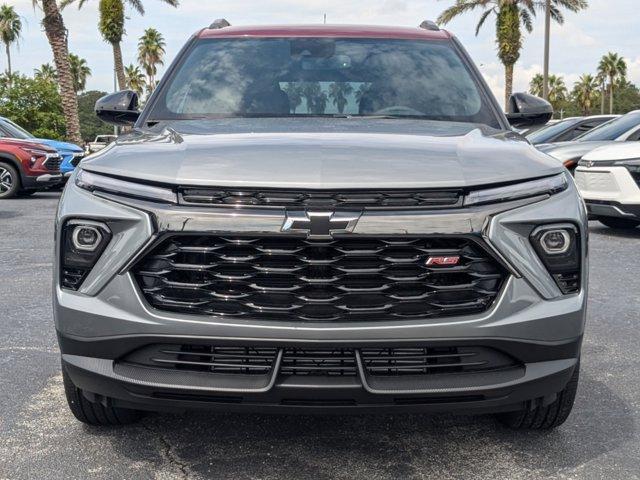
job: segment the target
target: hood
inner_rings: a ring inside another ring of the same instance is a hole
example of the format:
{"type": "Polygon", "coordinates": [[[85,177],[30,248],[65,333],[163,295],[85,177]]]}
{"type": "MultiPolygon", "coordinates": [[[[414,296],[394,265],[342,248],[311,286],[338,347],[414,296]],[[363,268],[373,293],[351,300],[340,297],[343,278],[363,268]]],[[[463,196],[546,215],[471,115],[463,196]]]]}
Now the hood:
{"type": "Polygon", "coordinates": [[[153,131],[138,131],[117,141],[83,161],[82,168],[90,171],[168,184],[191,185],[337,189],[346,188],[422,188],[463,187],[515,181],[558,173],[563,170],[556,161],[538,151],[519,135],[470,124],[404,120],[358,119],[279,119],[233,119],[215,122],[181,122],[159,126],[153,131]]]}
{"type": "Polygon", "coordinates": [[[640,143],[631,141],[632,142],[616,142],[615,144],[597,148],[584,155],[583,160],[595,162],[608,162],[621,160],[633,160],[640,159],[640,143]]]}
{"type": "Polygon", "coordinates": [[[44,144],[49,146],[57,150],[58,152],[62,153],[71,152],[69,153],[83,152],[82,148],[81,148],[74,144],[66,142],[56,140],[48,139],[31,139],[35,142],[44,144]]]}
{"type": "Polygon", "coordinates": [[[35,139],[24,140],[20,139],[6,138],[2,138],[0,141],[0,148],[4,145],[15,147],[37,149],[45,151],[51,153],[57,153],[56,150],[45,144],[41,143],[35,139]]]}
{"type": "Polygon", "coordinates": [[[583,142],[562,142],[539,145],[535,145],[539,150],[563,162],[569,160],[579,160],[584,155],[594,149],[604,145],[609,145],[616,142],[612,141],[587,141],[583,142]]]}

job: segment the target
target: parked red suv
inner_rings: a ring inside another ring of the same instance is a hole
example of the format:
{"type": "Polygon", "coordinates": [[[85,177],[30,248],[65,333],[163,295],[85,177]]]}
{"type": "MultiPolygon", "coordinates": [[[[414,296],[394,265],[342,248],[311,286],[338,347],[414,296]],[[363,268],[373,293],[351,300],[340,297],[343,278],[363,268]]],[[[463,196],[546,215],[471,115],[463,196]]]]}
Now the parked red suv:
{"type": "Polygon", "coordinates": [[[10,198],[20,194],[28,195],[34,192],[60,183],[63,179],[60,169],[62,159],[55,149],[38,143],[15,139],[2,138],[0,142],[0,199],[10,198]]]}

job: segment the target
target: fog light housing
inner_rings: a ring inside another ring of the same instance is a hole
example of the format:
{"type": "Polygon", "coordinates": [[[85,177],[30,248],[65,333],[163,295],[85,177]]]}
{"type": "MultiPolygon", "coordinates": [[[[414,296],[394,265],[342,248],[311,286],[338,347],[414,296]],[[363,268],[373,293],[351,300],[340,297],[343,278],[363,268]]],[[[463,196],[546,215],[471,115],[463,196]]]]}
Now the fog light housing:
{"type": "Polygon", "coordinates": [[[569,224],[561,224],[559,225],[546,225],[536,228],[531,234],[530,240],[539,257],[556,282],[563,294],[579,293],[581,282],[581,249],[579,232],[576,226],[569,224]]]}
{"type": "Polygon", "coordinates": [[[78,290],[85,279],[98,260],[111,239],[111,232],[108,226],[100,222],[79,219],[67,221],[63,228],[61,242],[62,247],[60,272],[62,289],[78,290]]]}
{"type": "Polygon", "coordinates": [[[568,251],[571,245],[571,239],[569,233],[563,229],[557,229],[553,230],[548,230],[543,232],[539,241],[541,246],[546,253],[550,255],[556,255],[564,253],[568,251]]]}
{"type": "Polygon", "coordinates": [[[100,231],[97,227],[88,225],[79,225],[74,228],[72,234],[72,242],[74,247],[78,250],[83,251],[94,252],[101,245],[102,235],[100,231]]]}

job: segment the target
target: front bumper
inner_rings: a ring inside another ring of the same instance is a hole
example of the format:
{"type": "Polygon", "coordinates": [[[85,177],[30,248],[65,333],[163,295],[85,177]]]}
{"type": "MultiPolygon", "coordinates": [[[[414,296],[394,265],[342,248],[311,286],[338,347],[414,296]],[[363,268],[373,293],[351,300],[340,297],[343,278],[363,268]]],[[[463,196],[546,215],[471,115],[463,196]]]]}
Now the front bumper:
{"type": "Polygon", "coordinates": [[[29,190],[34,189],[38,189],[47,188],[53,185],[57,185],[63,181],[63,175],[59,173],[52,174],[43,174],[31,176],[23,176],[21,180],[22,180],[22,187],[29,190]]]}
{"type": "Polygon", "coordinates": [[[277,209],[237,211],[221,208],[186,208],[91,194],[70,183],[61,200],[57,226],[72,218],[88,218],[108,223],[114,238],[77,293],[59,288],[59,265],[55,266],[54,311],[64,365],[74,383],[100,401],[111,401],[136,408],[203,407],[232,409],[269,408],[275,411],[379,409],[496,411],[520,408],[526,400],[550,401],[565,386],[578,360],[585,319],[587,261],[584,255],[580,293],[563,295],[527,240],[532,229],[541,224],[575,223],[586,247],[586,212],[572,182],[568,190],[558,195],[494,206],[443,211],[408,211],[388,213],[363,213],[353,233],[370,235],[409,234],[453,234],[478,235],[507,265],[511,273],[493,306],[485,313],[455,317],[376,322],[297,322],[207,317],[159,311],[147,305],[129,269],[159,232],[187,232],[280,233],[285,212],[277,209]],[[343,380],[326,379],[318,383],[280,378],[275,371],[272,387],[262,392],[233,392],[217,389],[213,377],[200,378],[202,373],[179,372],[169,379],[164,371],[145,367],[145,372],[120,370],[119,359],[139,347],[152,343],[174,343],[180,341],[243,345],[346,347],[356,350],[363,346],[461,345],[491,346],[516,358],[519,367],[510,370],[472,376],[444,375],[420,384],[419,388],[401,388],[391,393],[376,392],[363,374],[343,380]]]}
{"type": "Polygon", "coordinates": [[[589,216],[593,218],[602,217],[614,217],[634,220],[640,217],[640,188],[628,170],[625,166],[593,167],[580,166],[576,169],[575,176],[576,183],[586,203],[589,216]]]}

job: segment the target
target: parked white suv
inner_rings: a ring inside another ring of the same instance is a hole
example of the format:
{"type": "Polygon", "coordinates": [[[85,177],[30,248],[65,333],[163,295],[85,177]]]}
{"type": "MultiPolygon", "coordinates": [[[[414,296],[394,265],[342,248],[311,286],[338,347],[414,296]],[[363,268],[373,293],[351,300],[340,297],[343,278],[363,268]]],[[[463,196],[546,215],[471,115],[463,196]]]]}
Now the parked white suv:
{"type": "Polygon", "coordinates": [[[612,228],[634,228],[640,225],[640,142],[625,142],[618,144],[598,148],[584,156],[575,172],[575,180],[585,200],[590,217],[595,218],[605,225],[612,228]]]}

